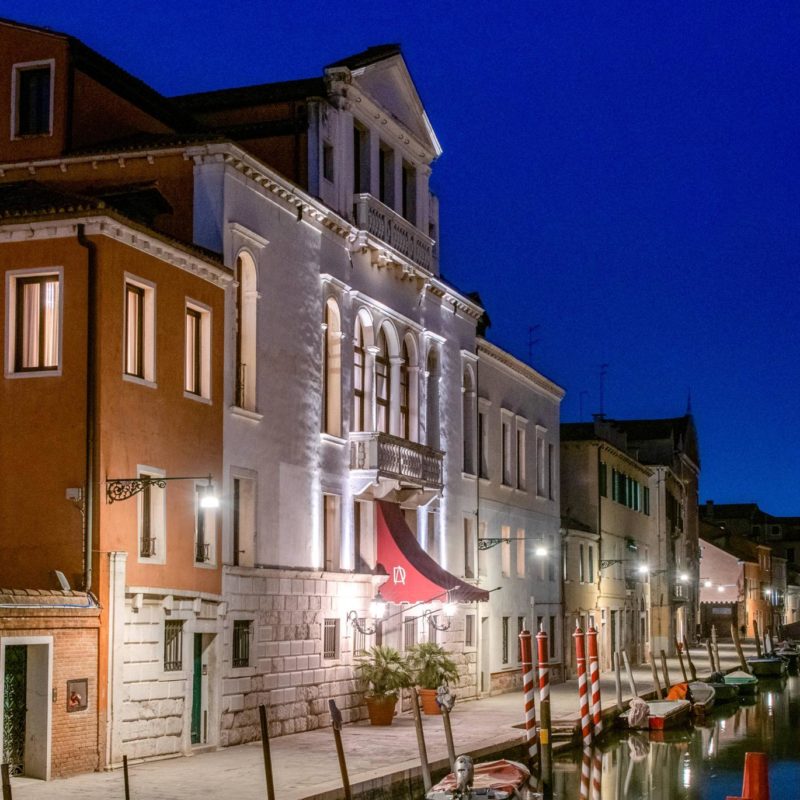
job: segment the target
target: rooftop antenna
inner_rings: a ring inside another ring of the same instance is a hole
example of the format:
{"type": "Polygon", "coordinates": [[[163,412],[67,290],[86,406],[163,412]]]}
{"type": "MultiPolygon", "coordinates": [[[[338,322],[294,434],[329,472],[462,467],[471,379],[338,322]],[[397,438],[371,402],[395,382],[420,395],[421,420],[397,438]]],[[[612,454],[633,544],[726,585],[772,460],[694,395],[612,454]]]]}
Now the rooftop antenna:
{"type": "Polygon", "coordinates": [[[602,418],[605,414],[604,407],[604,385],[609,365],[608,363],[602,363],[600,366],[599,378],[600,382],[600,414],[602,418]]]}
{"type": "Polygon", "coordinates": [[[579,418],[581,422],[584,421],[584,397],[588,398],[589,394],[588,390],[582,390],[579,392],[580,414],[579,418]]]}
{"type": "Polygon", "coordinates": [[[538,343],[540,339],[534,337],[536,333],[540,328],[540,325],[536,325],[528,326],[528,364],[532,366],[532,358],[533,346],[538,343]]]}

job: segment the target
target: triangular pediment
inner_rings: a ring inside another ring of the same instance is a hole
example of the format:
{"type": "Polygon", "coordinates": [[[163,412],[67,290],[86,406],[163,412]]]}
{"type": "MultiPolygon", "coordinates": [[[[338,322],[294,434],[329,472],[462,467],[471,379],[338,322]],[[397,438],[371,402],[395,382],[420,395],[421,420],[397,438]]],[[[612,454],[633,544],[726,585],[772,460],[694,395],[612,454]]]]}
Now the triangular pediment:
{"type": "Polygon", "coordinates": [[[384,46],[380,48],[372,48],[364,53],[341,61],[325,69],[329,74],[344,68],[349,70],[353,86],[412,134],[431,154],[432,159],[441,154],[441,148],[429,121],[423,105],[405,61],[397,46],[384,46]]]}

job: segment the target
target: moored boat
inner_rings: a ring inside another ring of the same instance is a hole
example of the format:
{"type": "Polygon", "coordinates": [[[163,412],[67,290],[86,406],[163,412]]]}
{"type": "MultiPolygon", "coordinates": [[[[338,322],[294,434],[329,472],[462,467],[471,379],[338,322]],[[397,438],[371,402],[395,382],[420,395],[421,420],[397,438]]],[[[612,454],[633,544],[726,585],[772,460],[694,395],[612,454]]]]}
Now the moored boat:
{"type": "Polygon", "coordinates": [[[725,673],[715,672],[708,678],[703,681],[713,688],[715,693],[715,706],[739,699],[739,691],[737,686],[732,684],[728,684],[724,682],[725,673]]]}
{"type": "Polygon", "coordinates": [[[711,684],[700,681],[689,682],[689,693],[688,698],[692,706],[692,713],[697,716],[702,716],[710,712],[715,704],[716,696],[715,688],[711,684]]]}
{"type": "Polygon", "coordinates": [[[461,756],[456,759],[454,772],[449,774],[430,789],[426,796],[426,800],[479,800],[504,800],[508,798],[524,796],[524,790],[530,777],[530,771],[521,763],[504,759],[474,764],[469,756],[461,756]]]}
{"type": "Polygon", "coordinates": [[[620,715],[620,719],[627,727],[638,729],[662,730],[679,726],[688,722],[691,708],[691,703],[687,700],[661,700],[645,701],[635,697],[629,710],[620,715]]]}
{"type": "Polygon", "coordinates": [[[730,685],[736,686],[739,692],[740,696],[753,695],[758,691],[758,678],[741,670],[736,670],[725,675],[724,682],[730,685]]]}
{"type": "Polygon", "coordinates": [[[790,672],[796,672],[798,668],[798,661],[800,657],[800,652],[795,648],[785,643],[774,651],[774,655],[778,656],[786,662],[787,667],[790,672]]]}
{"type": "Polygon", "coordinates": [[[747,659],[747,663],[754,676],[759,677],[778,677],[782,675],[787,671],[786,662],[781,658],[777,656],[768,656],[760,658],[755,658],[747,659]]]}

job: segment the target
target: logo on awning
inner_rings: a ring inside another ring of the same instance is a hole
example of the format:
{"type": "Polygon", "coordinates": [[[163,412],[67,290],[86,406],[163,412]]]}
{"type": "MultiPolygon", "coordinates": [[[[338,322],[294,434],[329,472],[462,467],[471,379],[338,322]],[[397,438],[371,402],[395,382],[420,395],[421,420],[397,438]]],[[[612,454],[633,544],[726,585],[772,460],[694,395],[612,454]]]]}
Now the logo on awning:
{"type": "Polygon", "coordinates": [[[406,573],[405,569],[401,566],[393,566],[393,583],[398,584],[405,585],[406,581],[406,573]]]}

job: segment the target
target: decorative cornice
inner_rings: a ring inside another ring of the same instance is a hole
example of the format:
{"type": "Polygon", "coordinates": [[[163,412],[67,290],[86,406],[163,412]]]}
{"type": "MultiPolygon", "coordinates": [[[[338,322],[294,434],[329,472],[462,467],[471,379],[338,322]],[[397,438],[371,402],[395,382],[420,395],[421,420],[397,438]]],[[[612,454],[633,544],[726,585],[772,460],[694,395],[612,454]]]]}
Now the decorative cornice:
{"type": "Polygon", "coordinates": [[[482,354],[491,358],[519,376],[525,379],[531,384],[560,401],[565,395],[566,391],[534,369],[516,358],[504,350],[482,338],[478,338],[476,343],[479,359],[482,354]]]}
{"type": "Polygon", "coordinates": [[[0,224],[0,243],[8,243],[77,237],[78,225],[83,225],[85,236],[105,236],[163,261],[175,267],[196,275],[220,287],[225,287],[233,281],[232,275],[223,267],[164,241],[156,236],[142,232],[108,215],[92,215],[18,223],[0,224]]]}

